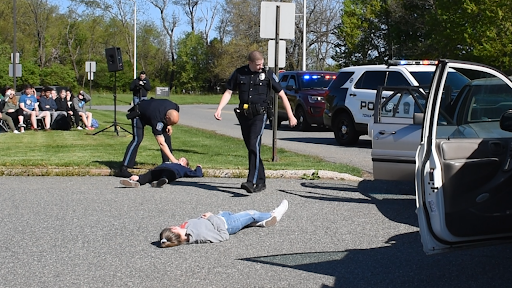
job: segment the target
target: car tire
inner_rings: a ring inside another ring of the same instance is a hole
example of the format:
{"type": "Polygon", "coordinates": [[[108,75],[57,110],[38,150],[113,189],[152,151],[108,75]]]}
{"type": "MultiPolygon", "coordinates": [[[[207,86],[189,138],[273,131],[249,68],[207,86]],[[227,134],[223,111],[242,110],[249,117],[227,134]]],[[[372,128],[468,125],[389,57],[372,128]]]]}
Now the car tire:
{"type": "Polygon", "coordinates": [[[343,146],[352,145],[356,144],[358,142],[360,134],[356,130],[354,121],[352,117],[347,113],[343,113],[334,119],[332,127],[333,129],[335,138],[338,144],[343,146]]]}
{"type": "Polygon", "coordinates": [[[297,120],[297,125],[294,127],[298,130],[303,131],[309,131],[311,128],[311,124],[308,122],[305,111],[304,110],[302,107],[297,107],[295,113],[295,117],[297,120]]]}

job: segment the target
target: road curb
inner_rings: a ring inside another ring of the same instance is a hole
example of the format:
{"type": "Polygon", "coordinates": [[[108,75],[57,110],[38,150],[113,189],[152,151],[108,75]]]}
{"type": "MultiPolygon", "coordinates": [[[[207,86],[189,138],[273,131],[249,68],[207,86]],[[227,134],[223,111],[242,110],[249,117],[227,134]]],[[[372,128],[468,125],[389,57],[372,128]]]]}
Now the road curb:
{"type": "MultiPolygon", "coordinates": [[[[11,168],[13,169],[6,168],[0,169],[0,176],[114,176],[114,171],[109,169],[90,169],[84,168],[70,167],[68,168],[11,168]]],[[[303,179],[308,179],[312,180],[321,179],[343,180],[350,181],[360,181],[364,179],[362,178],[345,173],[322,170],[267,170],[265,173],[267,178],[280,178],[303,179]]],[[[239,169],[203,169],[204,177],[227,178],[246,178],[248,170],[239,169]]],[[[135,174],[141,174],[147,172],[147,169],[130,169],[131,172],[135,174]]]]}

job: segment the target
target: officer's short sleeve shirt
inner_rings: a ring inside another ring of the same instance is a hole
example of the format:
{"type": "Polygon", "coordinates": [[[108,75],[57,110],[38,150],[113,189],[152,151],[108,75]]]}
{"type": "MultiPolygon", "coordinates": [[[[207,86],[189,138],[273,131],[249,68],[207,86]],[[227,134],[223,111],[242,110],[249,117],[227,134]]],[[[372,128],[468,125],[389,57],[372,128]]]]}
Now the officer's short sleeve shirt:
{"type": "Polygon", "coordinates": [[[179,105],[169,100],[165,99],[150,99],[148,100],[144,100],[139,103],[139,110],[141,114],[139,117],[145,125],[150,125],[152,128],[152,132],[155,136],[159,135],[163,135],[166,131],[167,126],[167,122],[165,118],[167,111],[172,109],[179,112],[179,105]]]}
{"type": "Polygon", "coordinates": [[[255,103],[256,104],[262,104],[267,102],[268,85],[271,85],[272,90],[278,94],[282,89],[277,77],[272,70],[256,72],[251,71],[248,65],[236,69],[226,83],[226,88],[232,91],[238,91],[241,104],[255,103]]]}

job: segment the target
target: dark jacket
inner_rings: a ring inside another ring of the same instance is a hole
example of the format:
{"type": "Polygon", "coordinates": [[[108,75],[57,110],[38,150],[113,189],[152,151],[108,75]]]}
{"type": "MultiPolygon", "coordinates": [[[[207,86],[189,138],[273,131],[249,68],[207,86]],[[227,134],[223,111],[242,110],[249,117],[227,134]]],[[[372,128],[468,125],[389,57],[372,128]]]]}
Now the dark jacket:
{"type": "Polygon", "coordinates": [[[39,102],[39,110],[42,111],[56,111],[57,109],[57,105],[55,101],[52,97],[47,98],[43,96],[44,97],[40,97],[39,102]]]}
{"type": "Polygon", "coordinates": [[[147,77],[143,80],[140,79],[140,77],[138,77],[132,81],[130,87],[130,91],[133,91],[133,97],[138,97],[140,92],[140,97],[146,99],[147,97],[148,91],[152,90],[151,89],[150,81],[147,77]],[[140,84],[140,82],[143,82],[143,85],[140,84]]]}

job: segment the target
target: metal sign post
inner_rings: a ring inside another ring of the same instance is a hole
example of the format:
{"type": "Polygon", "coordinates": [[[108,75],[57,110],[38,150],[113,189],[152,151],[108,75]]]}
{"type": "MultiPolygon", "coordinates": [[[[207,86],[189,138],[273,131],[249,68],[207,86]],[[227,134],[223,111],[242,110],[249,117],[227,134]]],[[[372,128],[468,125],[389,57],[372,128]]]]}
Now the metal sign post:
{"type": "MultiPolygon", "coordinates": [[[[92,81],[94,78],[94,72],[96,72],[96,62],[94,61],[86,61],[85,64],[85,71],[86,71],[88,75],[89,85],[89,94],[91,97],[92,99],[92,81]]],[[[92,106],[92,100],[88,102],[90,103],[89,107],[91,110],[92,106]]]]}
{"type": "MultiPolygon", "coordinates": [[[[277,76],[279,72],[280,62],[284,62],[279,60],[279,49],[280,39],[294,39],[295,33],[295,3],[267,2],[261,2],[260,25],[260,38],[275,38],[275,61],[273,63],[277,76]]],[[[272,146],[273,154],[272,161],[277,162],[278,161],[277,150],[277,134],[278,112],[278,96],[274,94],[274,116],[272,123],[273,137],[272,146]]],[[[269,46],[269,55],[272,53],[269,46]]],[[[273,64],[269,63],[269,67],[273,64]]]]}

